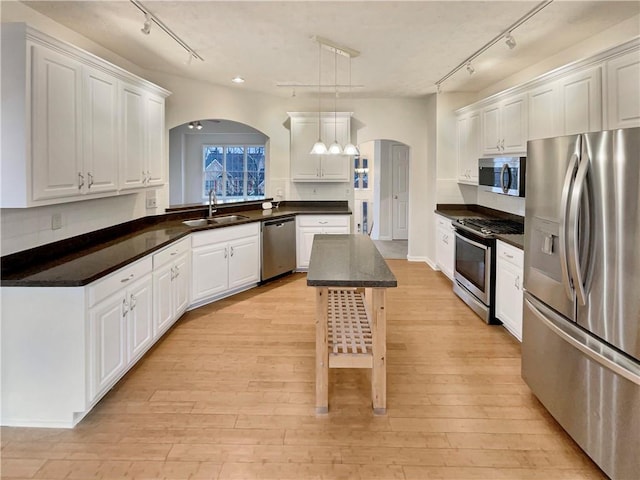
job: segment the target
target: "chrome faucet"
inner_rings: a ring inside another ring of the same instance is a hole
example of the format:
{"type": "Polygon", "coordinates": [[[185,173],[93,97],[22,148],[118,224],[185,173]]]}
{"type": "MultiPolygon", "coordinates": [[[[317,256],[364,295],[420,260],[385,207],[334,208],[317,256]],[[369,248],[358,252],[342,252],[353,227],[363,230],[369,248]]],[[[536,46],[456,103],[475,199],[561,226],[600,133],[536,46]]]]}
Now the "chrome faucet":
{"type": "Polygon", "coordinates": [[[214,216],[212,215],[218,210],[212,207],[217,206],[217,198],[213,187],[209,191],[209,217],[210,217],[214,216]]]}

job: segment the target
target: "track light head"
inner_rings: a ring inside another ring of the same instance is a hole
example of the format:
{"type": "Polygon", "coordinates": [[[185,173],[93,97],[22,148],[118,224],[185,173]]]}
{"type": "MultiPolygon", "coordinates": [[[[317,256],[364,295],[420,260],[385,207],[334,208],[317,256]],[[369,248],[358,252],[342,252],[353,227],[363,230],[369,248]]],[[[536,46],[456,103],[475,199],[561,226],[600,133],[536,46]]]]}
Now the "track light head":
{"type": "Polygon", "coordinates": [[[197,121],[195,125],[195,128],[198,130],[202,130],[203,126],[200,121],[197,121]]]}
{"type": "Polygon", "coordinates": [[[188,127],[190,129],[194,129],[195,125],[194,122],[189,122],[188,127]]]}
{"type": "Polygon", "coordinates": [[[141,32],[146,35],[149,35],[151,29],[152,21],[150,14],[146,13],[145,16],[145,21],[143,27],[142,29],[141,27],[141,32]]]}
{"type": "Polygon", "coordinates": [[[505,38],[505,42],[509,49],[513,49],[515,48],[517,44],[515,38],[510,34],[512,33],[508,33],[504,38],[505,38]]]}
{"type": "Polygon", "coordinates": [[[466,68],[466,69],[469,74],[469,75],[473,75],[475,72],[475,70],[473,66],[469,63],[467,63],[466,68]]]}

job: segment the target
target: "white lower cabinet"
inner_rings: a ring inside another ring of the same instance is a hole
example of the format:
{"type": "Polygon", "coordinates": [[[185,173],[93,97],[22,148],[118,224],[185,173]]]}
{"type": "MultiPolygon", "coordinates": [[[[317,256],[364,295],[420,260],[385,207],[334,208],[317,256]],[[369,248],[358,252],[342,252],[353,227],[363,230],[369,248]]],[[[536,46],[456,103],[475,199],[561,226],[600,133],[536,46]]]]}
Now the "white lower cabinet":
{"type": "Polygon", "coordinates": [[[436,242],[436,259],[437,265],[440,269],[449,279],[453,280],[455,259],[455,231],[450,220],[440,215],[436,215],[436,225],[437,223],[436,233],[437,237],[436,242]]]}
{"type": "Polygon", "coordinates": [[[496,317],[503,322],[506,329],[520,341],[522,340],[523,293],[523,267],[524,255],[523,251],[517,248],[498,240],[496,250],[496,317]]]}
{"type": "Polygon", "coordinates": [[[298,215],[296,221],[297,270],[308,270],[313,240],[315,234],[349,234],[351,231],[349,215],[298,215]]]}
{"type": "Polygon", "coordinates": [[[159,338],[186,310],[190,301],[191,260],[190,256],[191,244],[190,238],[186,238],[153,255],[154,322],[153,327],[153,338],[159,338]]]}
{"type": "Polygon", "coordinates": [[[150,259],[146,259],[93,284],[89,288],[89,298],[107,297],[89,307],[89,398],[91,402],[98,399],[143,355],[153,342],[153,287],[150,259]]]}
{"type": "Polygon", "coordinates": [[[233,293],[259,282],[260,278],[260,224],[256,222],[250,224],[198,232],[192,235],[192,285],[191,306],[198,306],[217,298],[233,293]]]}

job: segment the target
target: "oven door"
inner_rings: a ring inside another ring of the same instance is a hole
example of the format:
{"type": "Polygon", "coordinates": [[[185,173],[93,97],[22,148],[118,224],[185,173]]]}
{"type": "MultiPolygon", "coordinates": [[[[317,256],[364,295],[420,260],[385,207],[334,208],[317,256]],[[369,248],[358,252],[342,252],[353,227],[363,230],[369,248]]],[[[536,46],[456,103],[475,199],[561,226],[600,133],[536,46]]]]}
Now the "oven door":
{"type": "Polygon", "coordinates": [[[456,239],[455,254],[455,267],[454,278],[471,293],[486,305],[490,303],[491,284],[490,280],[491,266],[491,246],[481,238],[457,230],[455,234],[456,239]]]}

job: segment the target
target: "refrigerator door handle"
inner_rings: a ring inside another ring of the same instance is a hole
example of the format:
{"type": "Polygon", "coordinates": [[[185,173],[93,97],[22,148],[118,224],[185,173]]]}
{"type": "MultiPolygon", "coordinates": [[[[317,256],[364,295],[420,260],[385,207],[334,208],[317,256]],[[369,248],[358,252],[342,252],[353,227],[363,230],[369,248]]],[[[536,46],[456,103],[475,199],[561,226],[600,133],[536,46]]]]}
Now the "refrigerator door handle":
{"type": "Polygon", "coordinates": [[[561,265],[563,283],[567,297],[572,300],[574,297],[574,293],[569,271],[567,250],[568,248],[567,235],[569,215],[569,199],[572,188],[573,180],[579,165],[580,156],[575,152],[570,158],[565,177],[561,195],[562,220],[559,227],[559,257],[561,265]]]}
{"type": "Polygon", "coordinates": [[[536,299],[527,294],[524,301],[534,315],[550,330],[566,342],[603,367],[608,369],[620,376],[639,386],[640,386],[640,369],[612,348],[598,342],[602,353],[595,350],[588,344],[596,343],[588,334],[583,332],[577,327],[573,325],[568,321],[561,318],[547,307],[536,299]]]}
{"type": "MultiPolygon", "coordinates": [[[[568,255],[570,272],[573,279],[573,287],[576,293],[577,299],[580,305],[586,305],[587,299],[584,276],[581,268],[579,254],[580,208],[580,202],[587,187],[586,182],[586,178],[589,166],[589,157],[584,152],[575,179],[574,186],[571,193],[571,198],[569,208],[569,228],[568,243],[569,248],[568,255]]],[[[583,229],[585,235],[588,239],[588,231],[589,225],[585,225],[583,229]]],[[[588,217],[589,209],[588,204],[584,206],[588,217]]],[[[585,251],[589,251],[588,247],[585,251]]]]}

